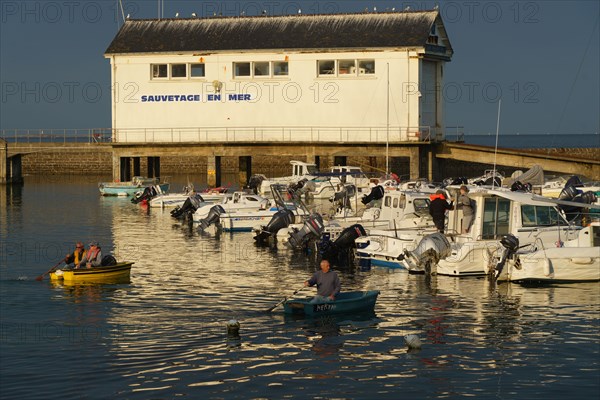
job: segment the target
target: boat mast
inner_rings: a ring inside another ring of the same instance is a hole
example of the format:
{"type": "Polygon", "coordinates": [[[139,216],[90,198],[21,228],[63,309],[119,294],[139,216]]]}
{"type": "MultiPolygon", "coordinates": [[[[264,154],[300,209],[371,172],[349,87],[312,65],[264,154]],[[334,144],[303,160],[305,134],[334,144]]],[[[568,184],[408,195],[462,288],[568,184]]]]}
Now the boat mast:
{"type": "Polygon", "coordinates": [[[386,180],[389,176],[389,126],[389,119],[390,115],[389,104],[390,97],[389,82],[389,62],[387,63],[386,84],[386,180]]]}
{"type": "Polygon", "coordinates": [[[501,100],[500,98],[498,105],[497,125],[496,134],[495,148],[494,155],[494,162],[492,176],[492,189],[494,188],[495,182],[496,171],[497,153],[498,144],[499,128],[500,116],[501,104],[501,100]]]}

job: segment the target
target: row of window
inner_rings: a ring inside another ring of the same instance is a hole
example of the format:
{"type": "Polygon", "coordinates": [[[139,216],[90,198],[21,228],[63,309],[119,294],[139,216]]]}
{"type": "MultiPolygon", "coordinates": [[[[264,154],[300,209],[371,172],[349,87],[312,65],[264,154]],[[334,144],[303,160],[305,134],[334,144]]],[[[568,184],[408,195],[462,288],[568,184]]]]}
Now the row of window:
{"type": "MultiPolygon", "coordinates": [[[[317,61],[317,76],[335,77],[371,75],[375,73],[375,61],[372,59],[343,59],[339,60],[321,60],[317,61]]],[[[233,62],[233,78],[267,78],[287,76],[289,75],[288,61],[259,61],[255,62],[233,62]]],[[[173,63],[171,64],[151,64],[151,76],[152,80],[205,78],[205,63],[173,63]]]]}
{"type": "Polygon", "coordinates": [[[174,64],[151,64],[151,73],[152,79],[185,79],[189,77],[192,78],[201,78],[205,77],[205,63],[178,63],[174,64]]]}

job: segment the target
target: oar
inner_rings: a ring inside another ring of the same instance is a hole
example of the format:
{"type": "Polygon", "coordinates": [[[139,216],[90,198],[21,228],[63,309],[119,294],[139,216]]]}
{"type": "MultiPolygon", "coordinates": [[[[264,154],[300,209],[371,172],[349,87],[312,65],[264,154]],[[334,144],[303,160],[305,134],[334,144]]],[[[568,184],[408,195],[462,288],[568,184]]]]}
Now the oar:
{"type": "Polygon", "coordinates": [[[66,260],[64,259],[61,260],[49,270],[36,278],[36,281],[40,281],[42,280],[44,276],[48,274],[54,270],[61,264],[66,260]]]}
{"type": "Polygon", "coordinates": [[[268,309],[266,312],[270,312],[283,303],[290,297],[292,297],[304,289],[305,289],[305,286],[302,286],[302,287],[298,289],[293,293],[291,295],[284,298],[276,304],[268,309]]]}

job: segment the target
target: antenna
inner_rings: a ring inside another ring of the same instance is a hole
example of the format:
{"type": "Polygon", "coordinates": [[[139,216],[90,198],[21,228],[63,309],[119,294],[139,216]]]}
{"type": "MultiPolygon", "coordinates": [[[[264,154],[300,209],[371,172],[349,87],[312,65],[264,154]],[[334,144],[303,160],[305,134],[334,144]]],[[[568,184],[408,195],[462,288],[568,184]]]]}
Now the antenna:
{"type": "Polygon", "coordinates": [[[495,184],[496,170],[497,150],[498,146],[499,126],[500,120],[501,100],[501,98],[498,103],[498,112],[497,121],[496,138],[494,156],[494,161],[492,177],[492,188],[493,190],[495,184]]]}
{"type": "Polygon", "coordinates": [[[122,15],[123,21],[124,23],[126,20],[126,16],[125,18],[124,10],[122,2],[122,0],[117,0],[118,4],[117,3],[118,8],[117,7],[117,14],[118,12],[119,7],[122,15]]]}

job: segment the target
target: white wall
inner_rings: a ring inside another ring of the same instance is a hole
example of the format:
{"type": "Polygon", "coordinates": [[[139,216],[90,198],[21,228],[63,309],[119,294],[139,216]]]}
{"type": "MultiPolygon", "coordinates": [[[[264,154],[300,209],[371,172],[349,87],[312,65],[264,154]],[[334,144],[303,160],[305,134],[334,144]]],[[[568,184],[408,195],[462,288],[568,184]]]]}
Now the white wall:
{"type": "Polygon", "coordinates": [[[389,110],[390,140],[409,140],[417,138],[406,134],[414,134],[422,124],[419,117],[420,100],[418,90],[422,72],[417,51],[399,50],[389,51],[298,53],[266,53],[250,52],[230,54],[186,55],[120,55],[110,57],[113,83],[113,124],[119,141],[192,141],[211,140],[286,140],[286,135],[307,140],[365,140],[367,135],[371,141],[385,141],[388,104],[386,94],[387,72],[388,64],[390,89],[389,110]],[[375,59],[375,74],[350,77],[317,77],[317,63],[318,59],[375,59]],[[289,64],[289,75],[285,77],[259,78],[233,78],[232,63],[247,61],[284,61],[287,57],[289,64]],[[151,63],[194,63],[203,60],[207,72],[203,78],[151,80],[151,63]],[[142,97],[153,95],[197,95],[200,101],[141,102],[142,97]],[[221,101],[207,101],[209,95],[216,94],[212,83],[216,80],[222,82],[221,101]],[[229,101],[228,94],[250,94],[250,101],[229,101]],[[228,128],[225,139],[223,129],[206,128],[228,128]]]}

